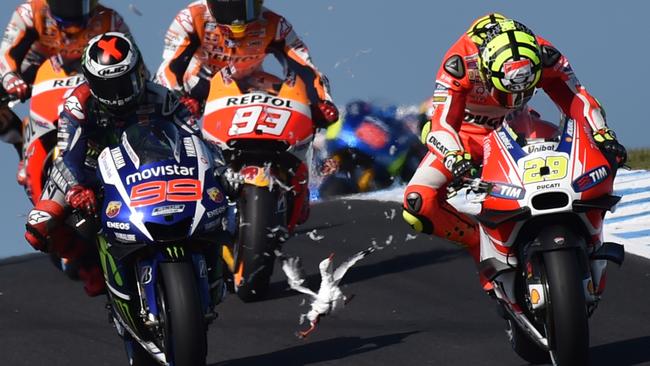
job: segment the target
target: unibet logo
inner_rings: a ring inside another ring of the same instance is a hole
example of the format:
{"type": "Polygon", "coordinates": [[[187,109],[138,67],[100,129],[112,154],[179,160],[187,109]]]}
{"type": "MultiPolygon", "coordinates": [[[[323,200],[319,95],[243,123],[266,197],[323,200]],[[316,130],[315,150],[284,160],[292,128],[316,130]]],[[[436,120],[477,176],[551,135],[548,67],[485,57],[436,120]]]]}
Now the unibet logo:
{"type": "Polygon", "coordinates": [[[170,175],[183,176],[193,176],[195,167],[186,167],[175,165],[168,165],[166,166],[160,166],[149,168],[145,170],[131,174],[126,177],[126,184],[129,185],[133,183],[152,178],[153,177],[157,177],[170,175]]]}

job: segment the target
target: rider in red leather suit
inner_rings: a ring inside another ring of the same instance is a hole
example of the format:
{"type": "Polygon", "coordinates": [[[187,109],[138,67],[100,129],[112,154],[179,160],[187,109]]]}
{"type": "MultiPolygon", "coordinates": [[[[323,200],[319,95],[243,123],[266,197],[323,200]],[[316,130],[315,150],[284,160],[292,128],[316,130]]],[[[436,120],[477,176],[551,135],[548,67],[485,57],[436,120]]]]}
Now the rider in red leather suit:
{"type": "Polygon", "coordinates": [[[292,26],[285,18],[262,6],[263,0],[203,0],[193,2],[186,8],[180,11],[167,31],[163,59],[156,76],[156,81],[167,88],[188,94],[191,99],[186,97],[182,99],[183,103],[200,113],[201,105],[208,96],[210,75],[227,67],[234,79],[254,84],[256,80],[267,75],[262,70],[262,64],[267,54],[273,53],[277,55],[311,87],[309,91],[316,124],[325,127],[338,119],[338,111],[332,102],[327,78],[318,71],[311,58],[307,47],[295,33],[292,26]]]}
{"type": "Polygon", "coordinates": [[[543,89],[564,113],[576,120],[579,125],[586,126],[594,133],[594,140],[603,151],[613,154],[621,166],[626,160],[626,151],[606,124],[602,107],[578,81],[567,59],[548,41],[534,34],[522,24],[495,13],[477,19],[446,54],[437,75],[433,101],[434,111],[430,122],[423,127],[422,138],[429,150],[407,187],[404,195],[403,218],[416,230],[448,239],[467,247],[475,261],[479,262],[479,236],[477,224],[446,202],[446,187],[450,182],[470,174],[483,159],[483,138],[500,125],[510,111],[523,109],[537,88],[543,89]]]}
{"type": "MultiPolygon", "coordinates": [[[[97,0],[28,0],[15,10],[7,27],[0,48],[0,79],[4,92],[22,101],[29,99],[31,92],[31,87],[39,67],[47,58],[55,58],[54,64],[66,65],[80,60],[83,51],[88,41],[97,35],[111,31],[117,31],[128,34],[129,30],[122,18],[117,12],[98,4],[97,0]]],[[[0,106],[0,138],[15,145],[21,157],[22,155],[22,131],[20,119],[6,106],[0,106]]],[[[19,165],[17,177],[19,184],[24,184],[26,179],[22,161],[19,165]]]]}

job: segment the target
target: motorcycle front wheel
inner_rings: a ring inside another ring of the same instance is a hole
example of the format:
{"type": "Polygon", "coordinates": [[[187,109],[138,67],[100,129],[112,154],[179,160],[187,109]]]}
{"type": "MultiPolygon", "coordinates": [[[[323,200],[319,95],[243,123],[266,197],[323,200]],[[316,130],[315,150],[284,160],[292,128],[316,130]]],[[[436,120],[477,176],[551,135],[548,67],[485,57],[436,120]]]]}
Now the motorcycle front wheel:
{"type": "Polygon", "coordinates": [[[170,364],[177,366],[205,366],[207,354],[207,325],[203,313],[193,267],[190,263],[160,263],[160,275],[158,285],[158,296],[161,326],[163,331],[163,347],[165,355],[170,364]]]}
{"type": "Polygon", "coordinates": [[[576,366],[589,365],[589,335],[587,310],[580,267],[577,252],[572,250],[547,251],[543,255],[549,299],[546,318],[547,332],[551,341],[551,355],[555,365],[564,366],[576,366]]]}

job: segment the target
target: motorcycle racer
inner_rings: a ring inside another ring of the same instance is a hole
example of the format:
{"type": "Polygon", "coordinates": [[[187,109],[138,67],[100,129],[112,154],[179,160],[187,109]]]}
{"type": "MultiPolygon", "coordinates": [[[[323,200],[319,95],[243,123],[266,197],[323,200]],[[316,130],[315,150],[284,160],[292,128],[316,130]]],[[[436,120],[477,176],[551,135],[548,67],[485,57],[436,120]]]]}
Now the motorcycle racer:
{"type": "MultiPolygon", "coordinates": [[[[111,30],[129,34],[129,30],[122,18],[116,11],[99,4],[97,0],[27,0],[15,10],[7,27],[0,48],[0,81],[5,93],[23,102],[30,97],[31,87],[39,67],[47,58],[54,58],[56,64],[62,67],[79,60],[88,41],[97,35],[111,30]]],[[[0,126],[14,126],[15,133],[22,135],[20,124],[15,123],[16,118],[6,105],[0,108],[0,126]]],[[[18,170],[17,179],[20,184],[24,184],[26,179],[22,161],[18,170]]]]}
{"type": "Polygon", "coordinates": [[[163,61],[157,72],[156,81],[167,88],[187,94],[181,100],[198,114],[204,101],[208,97],[210,75],[225,68],[235,80],[255,85],[262,76],[262,64],[267,54],[273,53],[308,84],[314,119],[317,125],[324,127],[338,120],[338,110],[332,102],[327,78],[318,71],[311,58],[307,47],[296,34],[291,24],[283,17],[264,7],[262,0],[200,0],[194,2],[178,13],[166,34],[163,61]]]}
{"type": "Polygon", "coordinates": [[[510,111],[523,109],[538,88],[543,89],[565,114],[576,120],[579,126],[593,132],[594,143],[604,152],[614,158],[619,166],[624,164],[627,158],[626,150],[616,139],[615,134],[607,126],[602,107],[577,79],[566,57],[549,42],[518,22],[497,13],[491,13],[474,21],[467,32],[449,49],[438,72],[432,102],[434,109],[431,120],[423,127],[422,140],[430,148],[404,192],[403,213],[404,220],[418,231],[442,237],[466,246],[477,264],[479,260],[479,234],[477,224],[446,202],[445,186],[475,172],[483,157],[483,138],[500,125],[510,111]]]}
{"type": "Polygon", "coordinates": [[[168,118],[178,125],[181,132],[192,134],[199,132],[190,112],[180,103],[174,93],[146,79],[146,71],[139,50],[125,33],[109,32],[93,38],[84,52],[81,69],[87,81],[69,93],[59,117],[58,136],[58,148],[61,154],[54,164],[40,200],[28,216],[25,238],[36,250],[53,253],[80,263],[79,277],[84,281],[87,294],[93,296],[103,293],[105,284],[92,245],[81,240],[63,222],[72,209],[78,209],[91,216],[96,216],[97,158],[105,146],[118,142],[122,131],[134,123],[145,123],[156,118],[168,118]]]}

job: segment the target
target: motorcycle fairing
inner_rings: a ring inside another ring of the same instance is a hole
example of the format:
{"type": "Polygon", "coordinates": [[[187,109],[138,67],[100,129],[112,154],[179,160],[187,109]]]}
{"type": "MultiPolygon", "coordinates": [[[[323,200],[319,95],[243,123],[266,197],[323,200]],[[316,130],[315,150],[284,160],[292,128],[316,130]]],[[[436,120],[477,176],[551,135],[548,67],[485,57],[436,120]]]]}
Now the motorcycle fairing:
{"type": "Polygon", "coordinates": [[[33,85],[30,106],[29,118],[24,118],[23,129],[25,170],[28,178],[25,188],[32,203],[36,204],[40,199],[43,187],[47,178],[46,173],[48,164],[57,157],[56,145],[57,123],[59,114],[62,109],[62,103],[66,94],[85,81],[84,76],[78,73],[53,66],[52,61],[48,59],[38,69],[33,85]]]}
{"type": "Polygon", "coordinates": [[[311,113],[304,83],[299,78],[290,83],[285,81],[276,95],[263,91],[242,92],[236,82],[225,78],[219,73],[212,79],[209,97],[205,108],[202,132],[205,138],[216,143],[223,149],[231,149],[233,141],[242,140],[274,140],[286,142],[287,147],[303,144],[313,139],[313,124],[311,118],[311,113]]]}
{"type": "Polygon", "coordinates": [[[227,203],[222,189],[212,174],[212,157],[197,136],[186,137],[183,143],[177,145],[177,151],[181,151],[175,158],[141,165],[127,139],[123,138],[120,146],[104,149],[98,159],[100,175],[104,188],[104,201],[101,215],[104,231],[110,239],[125,243],[157,242],[146,225],[158,227],[162,230],[180,225],[185,228],[175,234],[179,238],[186,238],[200,231],[209,231],[216,228],[227,210],[227,203]],[[133,200],[135,192],[145,200],[154,198],[153,203],[141,205],[133,200]],[[189,189],[200,195],[199,199],[191,194],[185,198],[189,189]],[[182,192],[171,194],[172,185],[182,192]],[[154,188],[147,188],[147,184],[154,188]]]}

